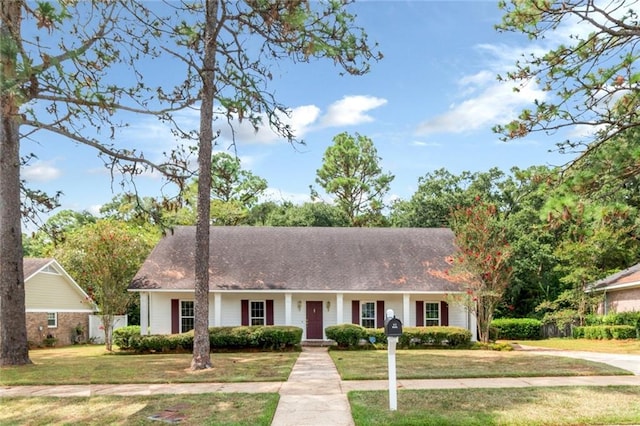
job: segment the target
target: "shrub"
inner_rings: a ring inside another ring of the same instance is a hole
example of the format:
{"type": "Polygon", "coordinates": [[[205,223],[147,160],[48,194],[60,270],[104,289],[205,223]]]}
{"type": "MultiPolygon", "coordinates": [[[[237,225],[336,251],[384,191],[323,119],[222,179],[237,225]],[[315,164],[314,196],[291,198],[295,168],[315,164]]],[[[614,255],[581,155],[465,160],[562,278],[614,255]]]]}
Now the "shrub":
{"type": "MultiPolygon", "coordinates": [[[[283,349],[299,345],[302,337],[302,328],[289,326],[240,326],[236,327],[209,327],[210,350],[232,350],[252,348],[259,349],[283,349]]],[[[138,335],[133,335],[127,339],[128,348],[140,353],[153,352],[192,351],[194,334],[192,330],[185,333],[170,335],[138,335]]]]}
{"type": "Polygon", "coordinates": [[[534,340],[542,338],[542,322],[536,319],[524,318],[503,318],[501,319],[496,319],[491,322],[491,327],[495,329],[496,339],[506,339],[513,340],[517,339],[530,340],[534,340]]]}
{"type": "Polygon", "coordinates": [[[576,338],[595,339],[599,340],[612,339],[618,339],[620,340],[636,338],[638,337],[636,328],[630,325],[597,325],[595,326],[591,326],[575,327],[573,331],[573,337],[576,338]]]}
{"type": "Polygon", "coordinates": [[[114,344],[118,346],[122,350],[132,350],[132,338],[139,337],[141,334],[141,327],[138,325],[132,325],[119,328],[114,330],[112,336],[114,344]]]}
{"type": "Polygon", "coordinates": [[[325,329],[325,333],[328,339],[335,341],[338,347],[345,348],[358,345],[361,339],[367,339],[367,334],[366,329],[357,324],[342,324],[338,325],[330,326],[325,329]]]}
{"type": "Polygon", "coordinates": [[[370,329],[364,329],[366,334],[365,339],[376,347],[387,344],[387,337],[384,331],[384,328],[370,329]]]}
{"type": "Polygon", "coordinates": [[[468,346],[470,343],[471,335],[470,331],[460,327],[444,326],[430,326],[426,327],[407,327],[403,329],[403,333],[399,340],[400,346],[406,348],[430,346],[445,347],[455,347],[468,346]]]}

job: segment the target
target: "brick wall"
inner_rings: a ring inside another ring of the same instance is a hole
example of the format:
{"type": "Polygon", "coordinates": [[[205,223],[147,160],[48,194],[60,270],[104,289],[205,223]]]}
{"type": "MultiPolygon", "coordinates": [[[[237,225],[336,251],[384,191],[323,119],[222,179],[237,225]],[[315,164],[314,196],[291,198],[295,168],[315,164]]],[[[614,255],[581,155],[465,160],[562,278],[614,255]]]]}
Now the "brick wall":
{"type": "Polygon", "coordinates": [[[82,338],[84,343],[88,338],[88,329],[89,325],[87,313],[79,313],[59,312],[57,315],[57,327],[51,329],[47,325],[47,313],[26,313],[27,331],[27,338],[31,347],[35,347],[44,346],[43,341],[49,333],[57,339],[56,346],[64,346],[73,344],[76,334],[75,330],[79,323],[84,331],[82,338]]]}

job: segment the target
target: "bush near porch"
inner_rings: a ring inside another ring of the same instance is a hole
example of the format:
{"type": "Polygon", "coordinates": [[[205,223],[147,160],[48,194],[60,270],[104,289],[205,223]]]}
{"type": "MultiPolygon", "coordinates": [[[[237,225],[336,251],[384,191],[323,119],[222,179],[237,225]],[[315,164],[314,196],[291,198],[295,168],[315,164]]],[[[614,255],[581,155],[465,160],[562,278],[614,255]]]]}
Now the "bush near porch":
{"type": "MultiPolygon", "coordinates": [[[[286,326],[238,326],[236,327],[209,327],[209,334],[211,350],[260,349],[283,350],[291,349],[300,345],[303,331],[300,327],[286,326]]],[[[193,331],[171,335],[141,335],[140,326],[130,326],[114,330],[114,342],[121,350],[141,353],[185,351],[191,351],[193,347],[193,331]]]]}
{"type": "MultiPolygon", "coordinates": [[[[402,336],[399,337],[398,342],[399,347],[404,348],[442,347],[444,348],[465,347],[470,345],[471,333],[467,330],[463,328],[450,326],[429,326],[427,327],[404,327],[402,336]]],[[[366,346],[370,344],[376,348],[380,345],[386,345],[387,339],[383,328],[373,329],[365,328],[355,324],[338,324],[340,325],[330,326],[325,329],[325,333],[328,339],[334,340],[339,348],[352,348],[366,346]]]]}

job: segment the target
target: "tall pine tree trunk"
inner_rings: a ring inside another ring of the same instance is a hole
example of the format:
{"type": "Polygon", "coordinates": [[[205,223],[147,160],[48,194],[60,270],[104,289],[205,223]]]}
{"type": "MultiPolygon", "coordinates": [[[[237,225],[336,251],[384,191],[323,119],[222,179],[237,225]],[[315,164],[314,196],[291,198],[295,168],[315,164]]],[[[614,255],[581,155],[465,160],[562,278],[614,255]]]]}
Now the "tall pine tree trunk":
{"type": "Polygon", "coordinates": [[[25,305],[25,296],[20,208],[20,145],[19,128],[20,118],[17,88],[4,86],[16,77],[16,56],[8,54],[12,40],[10,28],[20,28],[22,1],[2,1],[0,5],[0,41],[4,47],[0,59],[2,65],[0,78],[3,88],[0,97],[0,366],[9,365],[21,365],[30,363],[27,340],[25,305]]]}
{"type": "Polygon", "coordinates": [[[215,75],[218,7],[217,0],[206,0],[206,18],[204,40],[204,60],[200,71],[202,80],[200,120],[200,134],[198,160],[198,185],[197,208],[195,265],[194,336],[193,355],[191,366],[193,370],[211,368],[209,333],[208,332],[209,298],[210,206],[212,149],[213,135],[213,107],[215,91],[215,75]]]}

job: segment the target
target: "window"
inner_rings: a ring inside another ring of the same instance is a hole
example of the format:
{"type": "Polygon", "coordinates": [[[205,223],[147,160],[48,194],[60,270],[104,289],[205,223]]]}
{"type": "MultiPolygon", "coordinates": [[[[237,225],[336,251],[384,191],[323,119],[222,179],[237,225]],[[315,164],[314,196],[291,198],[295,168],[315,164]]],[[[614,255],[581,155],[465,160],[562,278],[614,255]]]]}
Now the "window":
{"type": "Polygon", "coordinates": [[[250,301],[249,324],[252,325],[266,325],[266,316],[265,301],[250,301]]]}
{"type": "Polygon", "coordinates": [[[59,275],[61,274],[52,266],[50,265],[47,265],[43,270],[42,268],[42,272],[54,274],[59,275]]]}
{"type": "Polygon", "coordinates": [[[183,333],[194,329],[195,314],[194,313],[194,301],[181,301],[180,316],[180,323],[181,327],[180,331],[183,333]]]}
{"type": "Polygon", "coordinates": [[[440,304],[437,302],[425,302],[424,307],[425,305],[425,326],[436,326],[440,325],[440,304]]]}
{"type": "Polygon", "coordinates": [[[57,328],[57,313],[53,312],[54,313],[47,313],[47,324],[48,328],[57,328]]]}
{"type": "Polygon", "coordinates": [[[361,326],[367,328],[376,328],[376,302],[363,302],[361,305],[361,326]]]}

